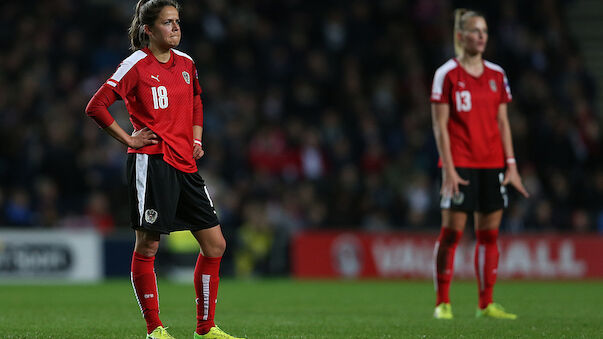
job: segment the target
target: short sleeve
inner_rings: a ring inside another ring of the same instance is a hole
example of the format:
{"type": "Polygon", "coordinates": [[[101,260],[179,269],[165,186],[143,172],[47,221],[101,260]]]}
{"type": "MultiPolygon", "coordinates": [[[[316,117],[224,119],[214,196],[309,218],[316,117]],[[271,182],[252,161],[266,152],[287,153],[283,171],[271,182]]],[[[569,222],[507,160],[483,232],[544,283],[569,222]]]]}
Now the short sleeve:
{"type": "Polygon", "coordinates": [[[501,103],[507,103],[512,101],[512,96],[510,87],[508,79],[505,72],[503,70],[502,77],[502,88],[504,88],[504,91],[501,91],[501,103]]]}
{"type": "Polygon", "coordinates": [[[115,73],[109,78],[105,84],[114,90],[119,95],[124,98],[136,87],[139,78],[137,68],[135,67],[138,62],[147,56],[145,52],[138,50],[120,64],[115,73]]]}
{"type": "Polygon", "coordinates": [[[108,79],[105,85],[113,89],[121,98],[125,98],[132,90],[136,86],[138,78],[138,74],[135,69],[129,71],[125,76],[118,81],[116,81],[112,78],[108,79]]]}
{"type": "Polygon", "coordinates": [[[432,86],[431,99],[431,103],[450,103],[451,84],[450,79],[447,72],[443,74],[439,71],[435,74],[432,86]]]}

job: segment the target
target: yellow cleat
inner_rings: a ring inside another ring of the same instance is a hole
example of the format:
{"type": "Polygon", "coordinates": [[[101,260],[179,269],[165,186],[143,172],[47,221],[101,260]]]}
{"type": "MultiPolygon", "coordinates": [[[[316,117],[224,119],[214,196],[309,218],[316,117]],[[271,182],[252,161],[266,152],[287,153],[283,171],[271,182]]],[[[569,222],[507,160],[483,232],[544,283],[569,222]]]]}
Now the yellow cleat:
{"type": "Polygon", "coordinates": [[[449,319],[453,319],[453,314],[452,312],[450,303],[440,303],[435,309],[434,314],[434,318],[439,319],[444,319],[448,320],[449,319]]]}
{"type": "Polygon", "coordinates": [[[217,326],[213,326],[206,334],[202,335],[200,335],[195,332],[194,335],[194,339],[245,339],[243,338],[235,337],[230,335],[226,333],[217,326]]]}
{"type": "Polygon", "coordinates": [[[477,308],[476,314],[476,318],[480,318],[485,317],[499,319],[506,319],[513,320],[517,319],[517,315],[510,313],[506,312],[502,306],[496,303],[490,303],[486,308],[482,309],[477,308]]]}
{"type": "Polygon", "coordinates": [[[159,326],[151,333],[147,335],[146,339],[176,339],[168,333],[166,328],[159,326]]]}

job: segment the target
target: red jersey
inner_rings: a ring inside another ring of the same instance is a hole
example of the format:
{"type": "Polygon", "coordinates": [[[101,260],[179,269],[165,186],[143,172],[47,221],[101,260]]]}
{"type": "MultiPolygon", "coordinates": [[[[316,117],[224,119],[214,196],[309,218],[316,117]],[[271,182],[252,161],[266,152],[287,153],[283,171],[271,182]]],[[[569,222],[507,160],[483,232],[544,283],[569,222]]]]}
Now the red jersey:
{"type": "Polygon", "coordinates": [[[488,61],[484,61],[484,72],[478,77],[472,76],[463,69],[456,59],[451,59],[436,70],[433,82],[431,98],[431,103],[447,103],[451,109],[447,126],[449,134],[452,159],[455,167],[482,168],[501,168],[505,166],[503,147],[497,118],[499,105],[510,102],[512,98],[505,72],[501,67],[488,61]]]}
{"type": "Polygon", "coordinates": [[[192,154],[193,148],[193,120],[194,96],[200,94],[201,90],[197,77],[197,72],[192,58],[183,52],[171,48],[169,61],[161,64],[147,47],[135,52],[123,61],[112,76],[104,85],[114,90],[124,101],[130,116],[130,120],[136,131],[148,126],[159,138],[159,143],[155,145],[150,145],[137,149],[128,148],[128,153],[162,154],[165,161],[180,171],[192,173],[197,171],[197,166],[192,154]]]}

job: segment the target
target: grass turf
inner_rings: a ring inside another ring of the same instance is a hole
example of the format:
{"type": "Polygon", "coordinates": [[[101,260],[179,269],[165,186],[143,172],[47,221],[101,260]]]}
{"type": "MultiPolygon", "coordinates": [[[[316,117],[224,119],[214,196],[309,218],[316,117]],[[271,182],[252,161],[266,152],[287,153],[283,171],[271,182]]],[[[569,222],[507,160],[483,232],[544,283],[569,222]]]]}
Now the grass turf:
{"type": "MultiPolygon", "coordinates": [[[[251,338],[603,338],[603,324],[599,310],[603,302],[603,289],[600,281],[580,282],[499,282],[495,291],[495,299],[520,317],[515,321],[506,321],[474,318],[477,295],[475,282],[453,282],[451,294],[455,319],[451,321],[432,320],[434,295],[432,282],[385,281],[321,281],[269,280],[242,281],[222,279],[220,288],[216,322],[227,332],[251,338]]],[[[145,326],[128,280],[116,280],[94,285],[0,285],[0,338],[114,338],[118,339],[144,338],[145,326]]],[[[192,338],[195,324],[194,291],[192,285],[171,283],[159,280],[161,315],[163,323],[176,338],[192,338]]]]}

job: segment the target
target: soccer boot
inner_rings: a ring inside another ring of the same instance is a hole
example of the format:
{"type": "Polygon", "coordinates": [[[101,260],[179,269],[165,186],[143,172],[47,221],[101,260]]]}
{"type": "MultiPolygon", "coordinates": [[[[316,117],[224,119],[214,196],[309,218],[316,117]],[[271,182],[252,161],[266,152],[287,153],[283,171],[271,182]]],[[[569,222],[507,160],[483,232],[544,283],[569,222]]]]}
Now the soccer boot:
{"type": "Polygon", "coordinates": [[[206,334],[202,335],[200,335],[195,332],[194,335],[194,339],[245,339],[243,338],[235,337],[230,335],[226,333],[217,326],[213,326],[206,334]]]}
{"type": "Polygon", "coordinates": [[[506,312],[502,306],[496,303],[490,303],[486,308],[482,309],[477,308],[476,314],[476,318],[486,318],[504,319],[515,320],[517,317],[517,315],[510,313],[506,312]]]}
{"type": "Polygon", "coordinates": [[[434,314],[434,318],[439,319],[453,319],[453,314],[452,312],[450,303],[440,303],[435,309],[434,314]]]}
{"type": "Polygon", "coordinates": [[[166,328],[159,326],[151,333],[147,335],[146,339],[176,339],[168,333],[166,328]]]}

